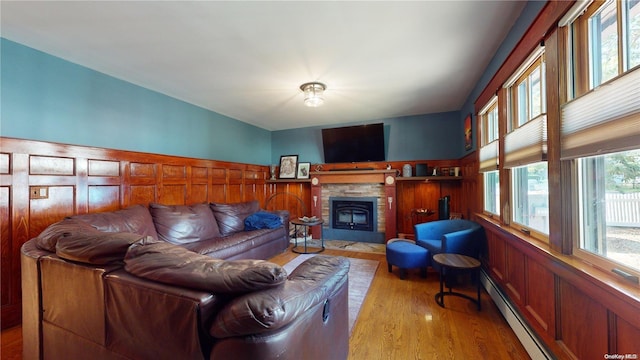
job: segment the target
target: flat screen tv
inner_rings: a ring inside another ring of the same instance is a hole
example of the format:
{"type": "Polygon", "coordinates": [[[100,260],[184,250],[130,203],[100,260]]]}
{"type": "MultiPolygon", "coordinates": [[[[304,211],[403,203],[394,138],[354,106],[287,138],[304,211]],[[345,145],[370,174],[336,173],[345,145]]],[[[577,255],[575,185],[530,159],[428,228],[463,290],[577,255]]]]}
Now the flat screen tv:
{"type": "Polygon", "coordinates": [[[322,136],[324,156],[325,163],[345,163],[375,161],[385,161],[383,123],[322,129],[322,136]]]}

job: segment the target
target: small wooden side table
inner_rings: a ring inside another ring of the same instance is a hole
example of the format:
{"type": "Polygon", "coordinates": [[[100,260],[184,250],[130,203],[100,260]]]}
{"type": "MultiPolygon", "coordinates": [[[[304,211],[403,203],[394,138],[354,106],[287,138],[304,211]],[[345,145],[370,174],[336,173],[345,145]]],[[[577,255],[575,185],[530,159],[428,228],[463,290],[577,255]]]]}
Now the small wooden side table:
{"type": "Polygon", "coordinates": [[[440,292],[434,296],[437,304],[444,308],[444,296],[448,295],[452,295],[465,298],[470,300],[476,304],[479,312],[481,309],[481,287],[479,275],[481,263],[477,259],[464,255],[448,253],[435,254],[432,259],[441,266],[440,273],[440,292]],[[477,299],[462,293],[452,291],[452,287],[449,287],[449,291],[444,291],[444,282],[446,274],[451,269],[473,272],[477,286],[477,299]]]}
{"type": "Polygon", "coordinates": [[[307,241],[308,231],[309,227],[314,226],[321,225],[325,222],[321,219],[317,219],[313,221],[304,221],[297,219],[291,219],[290,221],[294,226],[294,234],[297,234],[297,230],[298,226],[303,226],[304,242],[304,251],[297,250],[298,246],[297,235],[296,237],[295,244],[291,251],[301,254],[319,253],[325,250],[323,233],[322,226],[320,226],[320,230],[321,248],[316,251],[309,251],[307,248],[307,241]]]}

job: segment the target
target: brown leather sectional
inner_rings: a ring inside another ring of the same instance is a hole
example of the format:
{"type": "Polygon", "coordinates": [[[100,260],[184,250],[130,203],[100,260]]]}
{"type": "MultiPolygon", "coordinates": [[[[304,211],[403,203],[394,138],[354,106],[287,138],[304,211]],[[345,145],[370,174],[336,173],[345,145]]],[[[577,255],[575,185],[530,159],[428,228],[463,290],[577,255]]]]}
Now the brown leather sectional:
{"type": "Polygon", "coordinates": [[[111,212],[74,216],[52,225],[22,246],[23,337],[24,359],[65,359],[70,358],[117,359],[346,359],[348,351],[348,259],[318,255],[307,260],[289,274],[279,266],[264,260],[286,249],[288,245],[288,212],[277,212],[280,221],[260,210],[257,201],[237,204],[198,204],[187,206],[173,206],[153,204],[111,212]],[[245,220],[251,216],[258,225],[256,230],[245,230],[245,220]],[[265,228],[260,227],[262,219],[266,219],[265,228]]]}

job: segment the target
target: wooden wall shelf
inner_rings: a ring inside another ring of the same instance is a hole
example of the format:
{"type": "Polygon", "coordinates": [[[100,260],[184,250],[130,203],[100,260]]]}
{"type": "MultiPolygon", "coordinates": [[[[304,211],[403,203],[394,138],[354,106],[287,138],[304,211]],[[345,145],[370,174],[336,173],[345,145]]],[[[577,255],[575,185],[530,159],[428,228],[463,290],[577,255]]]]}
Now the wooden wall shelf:
{"type": "Polygon", "coordinates": [[[397,182],[398,181],[457,181],[462,180],[462,176],[429,176],[419,177],[415,176],[413,177],[396,177],[397,182]]]}
{"type": "Polygon", "coordinates": [[[266,183],[308,183],[312,181],[309,179],[280,179],[272,180],[268,179],[267,178],[266,183]]]}

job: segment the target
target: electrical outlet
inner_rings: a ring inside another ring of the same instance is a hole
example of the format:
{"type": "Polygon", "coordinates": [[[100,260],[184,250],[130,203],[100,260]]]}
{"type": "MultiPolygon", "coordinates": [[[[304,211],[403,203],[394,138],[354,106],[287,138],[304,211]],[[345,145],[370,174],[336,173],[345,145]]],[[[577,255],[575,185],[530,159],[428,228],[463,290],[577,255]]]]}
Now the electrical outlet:
{"type": "Polygon", "coordinates": [[[31,186],[30,189],[30,199],[47,199],[48,197],[48,187],[38,186],[31,186]]]}

